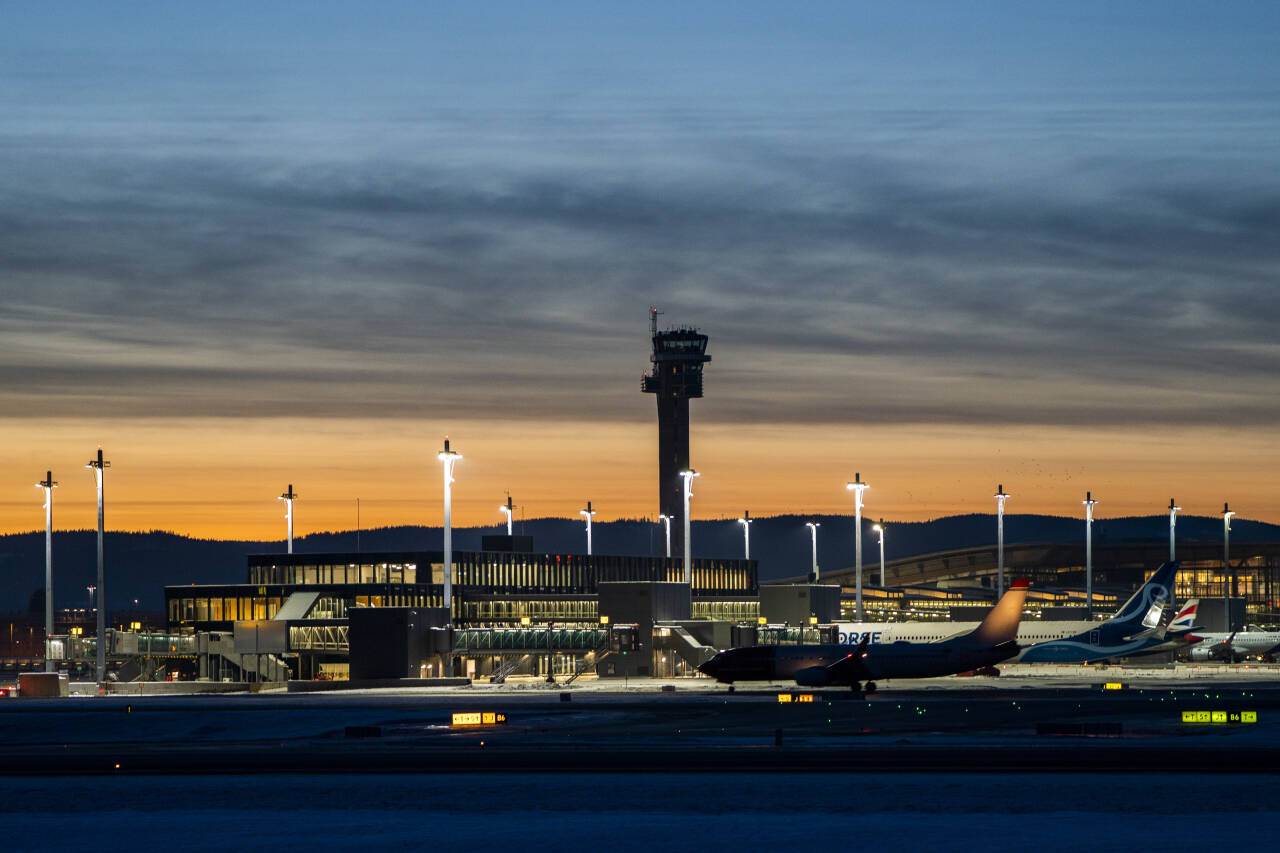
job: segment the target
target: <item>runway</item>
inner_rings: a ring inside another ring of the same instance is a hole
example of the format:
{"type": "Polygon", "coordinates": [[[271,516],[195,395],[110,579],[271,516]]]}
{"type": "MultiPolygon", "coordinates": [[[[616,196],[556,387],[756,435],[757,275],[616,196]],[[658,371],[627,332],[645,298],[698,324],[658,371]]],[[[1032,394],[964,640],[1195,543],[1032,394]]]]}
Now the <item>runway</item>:
{"type": "Polygon", "coordinates": [[[1109,667],[1104,677],[1118,688],[1102,690],[1097,673],[990,679],[943,678],[890,684],[866,697],[845,689],[801,690],[785,685],[744,685],[731,692],[704,679],[554,686],[537,683],[310,694],[264,693],[254,695],[171,697],[89,697],[0,701],[0,766],[7,775],[204,772],[389,772],[752,771],[783,772],[1036,770],[1047,771],[1195,769],[1199,772],[1272,772],[1280,763],[1280,685],[1270,668],[1243,674],[1224,670],[1215,677],[1155,677],[1109,667]],[[493,714],[502,724],[455,727],[454,713],[493,714]],[[1184,712],[1204,716],[1205,722],[1184,721],[1184,712]]]}

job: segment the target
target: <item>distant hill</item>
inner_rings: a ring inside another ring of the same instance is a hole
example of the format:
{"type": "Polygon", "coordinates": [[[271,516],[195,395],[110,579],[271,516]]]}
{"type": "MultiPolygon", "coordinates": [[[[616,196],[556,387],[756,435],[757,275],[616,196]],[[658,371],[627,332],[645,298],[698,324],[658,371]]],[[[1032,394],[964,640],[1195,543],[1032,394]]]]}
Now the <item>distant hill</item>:
{"type": "MultiPolygon", "coordinates": [[[[132,606],[135,598],[143,609],[161,609],[164,585],[244,582],[247,553],[284,553],[284,542],[201,540],[164,532],[107,532],[105,539],[108,605],[112,608],[132,606]]],[[[759,560],[762,581],[806,573],[810,565],[810,541],[806,521],[819,520],[819,564],[828,571],[853,565],[853,519],[849,516],[781,516],[756,518],[752,526],[752,555],[759,560]]],[[[972,514],[918,522],[888,522],[885,553],[888,559],[994,543],[995,516],[972,514]]],[[[44,532],[0,535],[0,612],[26,610],[33,594],[44,582],[44,532]]],[[[55,605],[61,608],[88,602],[87,588],[96,576],[96,535],[92,530],[54,533],[55,605]]],[[[664,545],[660,526],[645,520],[622,520],[593,524],[594,551],[599,554],[661,554],[664,545]]],[[[1070,542],[1083,540],[1083,522],[1080,518],[1034,515],[1005,515],[1006,542],[1070,542]]],[[[579,553],[585,550],[585,533],[579,520],[546,518],[518,522],[517,533],[534,536],[535,547],[542,552],[579,553]]],[[[409,526],[361,531],[359,548],[364,551],[437,550],[442,546],[440,528],[409,526]]],[[[1168,517],[1162,515],[1095,520],[1094,534],[1097,544],[1166,540],[1168,517]]],[[[742,531],[734,519],[693,522],[694,556],[741,557],[742,531]]],[[[355,531],[312,534],[295,540],[295,552],[356,551],[355,531]]],[[[1184,516],[1177,521],[1180,541],[1220,541],[1222,523],[1219,517],[1184,516]]],[[[1280,541],[1280,526],[1236,518],[1231,527],[1234,542],[1280,541]]],[[[504,527],[455,528],[454,546],[462,551],[479,548],[482,535],[506,532],[504,527]]],[[[864,562],[878,561],[877,538],[864,518],[864,562]]]]}

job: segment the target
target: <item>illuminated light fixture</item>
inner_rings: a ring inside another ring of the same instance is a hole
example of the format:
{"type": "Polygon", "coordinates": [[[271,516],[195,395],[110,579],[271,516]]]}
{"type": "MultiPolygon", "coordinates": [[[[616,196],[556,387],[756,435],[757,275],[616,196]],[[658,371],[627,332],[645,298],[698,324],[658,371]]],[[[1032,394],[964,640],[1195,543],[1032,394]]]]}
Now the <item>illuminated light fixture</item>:
{"type": "Polygon", "coordinates": [[[97,608],[97,642],[95,668],[96,680],[100,684],[105,681],[105,634],[106,628],[105,619],[104,550],[104,470],[112,463],[104,460],[102,448],[98,447],[96,459],[90,461],[85,467],[93,470],[96,478],[97,492],[97,581],[96,588],[103,597],[103,601],[97,608]]]}
{"type": "Polygon", "coordinates": [[[749,515],[749,511],[744,510],[744,516],[736,521],[743,527],[744,539],[744,560],[750,560],[750,524],[753,522],[749,515]]]}
{"type": "Polygon", "coordinates": [[[1012,496],[1004,492],[1003,484],[997,486],[997,492],[994,496],[997,502],[997,601],[1003,596],[1004,588],[1004,513],[1005,501],[1012,496]]]}
{"type": "Polygon", "coordinates": [[[277,498],[286,502],[287,536],[287,553],[292,555],[293,551],[294,519],[294,502],[299,496],[294,492],[292,484],[288,484],[288,490],[277,498]]]}
{"type": "Polygon", "coordinates": [[[512,537],[513,533],[513,505],[511,496],[508,495],[506,504],[499,507],[499,511],[505,513],[506,517],[507,535],[512,537]]]}
{"type": "Polygon", "coordinates": [[[585,516],[587,551],[587,556],[592,556],[592,519],[596,513],[592,508],[591,500],[588,500],[586,509],[580,510],[580,515],[585,516]]]}
{"type": "Polygon", "coordinates": [[[880,587],[886,588],[885,556],[884,547],[884,522],[882,517],[877,524],[873,525],[872,530],[878,533],[879,537],[880,578],[880,587]]]}
{"type": "Polygon", "coordinates": [[[660,514],[659,517],[664,526],[665,536],[665,555],[667,559],[671,559],[671,523],[672,517],[665,514],[660,514]]]}
{"type": "Polygon", "coordinates": [[[684,530],[683,555],[684,583],[691,585],[692,581],[690,501],[692,495],[692,480],[700,475],[695,470],[689,469],[680,472],[683,484],[683,518],[684,530]]]}
{"type": "Polygon", "coordinates": [[[452,619],[452,552],[451,529],[451,487],[454,481],[453,473],[456,463],[462,458],[461,454],[451,450],[448,436],[445,436],[443,448],[436,457],[441,461],[443,469],[443,578],[444,592],[443,605],[452,619]]]}
{"type": "Polygon", "coordinates": [[[46,519],[45,570],[45,672],[54,672],[54,663],[51,652],[51,639],[53,632],[52,546],[52,519],[53,505],[52,490],[57,487],[57,482],[52,480],[51,471],[47,471],[46,478],[34,485],[44,489],[45,499],[44,506],[46,519]]]}
{"type": "Polygon", "coordinates": [[[1092,605],[1093,601],[1092,588],[1092,537],[1093,507],[1099,502],[1091,498],[1091,492],[1087,491],[1086,498],[1083,502],[1086,513],[1086,610],[1088,619],[1092,620],[1093,616],[1092,605]]]}
{"type": "Polygon", "coordinates": [[[805,526],[809,528],[811,532],[811,571],[816,582],[819,576],[819,568],[817,558],[817,529],[821,524],[817,522],[808,522],[805,526]]]}
{"type": "Polygon", "coordinates": [[[846,484],[846,488],[854,493],[855,505],[855,572],[856,594],[856,621],[860,622],[864,621],[862,563],[862,534],[861,515],[864,499],[864,493],[870,486],[859,479],[861,474],[855,471],[855,480],[846,484]]]}
{"type": "Polygon", "coordinates": [[[1224,607],[1225,631],[1231,631],[1230,601],[1231,589],[1231,568],[1229,558],[1229,546],[1230,520],[1236,513],[1230,510],[1228,504],[1224,502],[1223,514],[1223,533],[1224,537],[1223,562],[1224,584],[1224,607]]]}

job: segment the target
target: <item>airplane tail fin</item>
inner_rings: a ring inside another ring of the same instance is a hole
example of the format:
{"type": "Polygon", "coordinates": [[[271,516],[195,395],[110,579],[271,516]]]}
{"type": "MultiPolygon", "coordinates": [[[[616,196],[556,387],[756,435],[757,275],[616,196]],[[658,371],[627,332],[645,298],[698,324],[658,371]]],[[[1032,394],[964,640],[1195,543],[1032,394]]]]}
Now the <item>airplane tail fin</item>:
{"type": "Polygon", "coordinates": [[[1198,609],[1199,599],[1189,599],[1167,627],[1167,632],[1171,634],[1180,634],[1194,629],[1198,609]]]}
{"type": "Polygon", "coordinates": [[[1026,596],[1029,588],[1029,580],[1023,577],[1015,580],[1002,597],[988,613],[980,625],[968,637],[984,645],[994,646],[1015,640],[1022,615],[1026,596]]]}
{"type": "Polygon", "coordinates": [[[1158,623],[1165,604],[1169,601],[1180,564],[1176,561],[1167,561],[1156,569],[1151,576],[1125,603],[1108,622],[1132,623],[1133,628],[1140,625],[1144,628],[1152,628],[1158,623]]]}

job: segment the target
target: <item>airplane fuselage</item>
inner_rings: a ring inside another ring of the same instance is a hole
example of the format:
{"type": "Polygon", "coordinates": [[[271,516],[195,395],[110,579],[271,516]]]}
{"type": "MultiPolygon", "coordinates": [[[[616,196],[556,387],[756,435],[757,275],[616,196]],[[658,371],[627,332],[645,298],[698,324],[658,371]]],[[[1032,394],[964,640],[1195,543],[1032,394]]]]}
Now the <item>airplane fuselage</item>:
{"type": "Polygon", "coordinates": [[[805,686],[850,685],[860,681],[943,676],[993,665],[1013,657],[1018,651],[1016,643],[1010,642],[990,647],[955,641],[917,643],[903,642],[867,647],[861,652],[844,645],[757,646],[725,650],[718,654],[700,668],[721,682],[752,681],[794,681],[805,686]]]}

